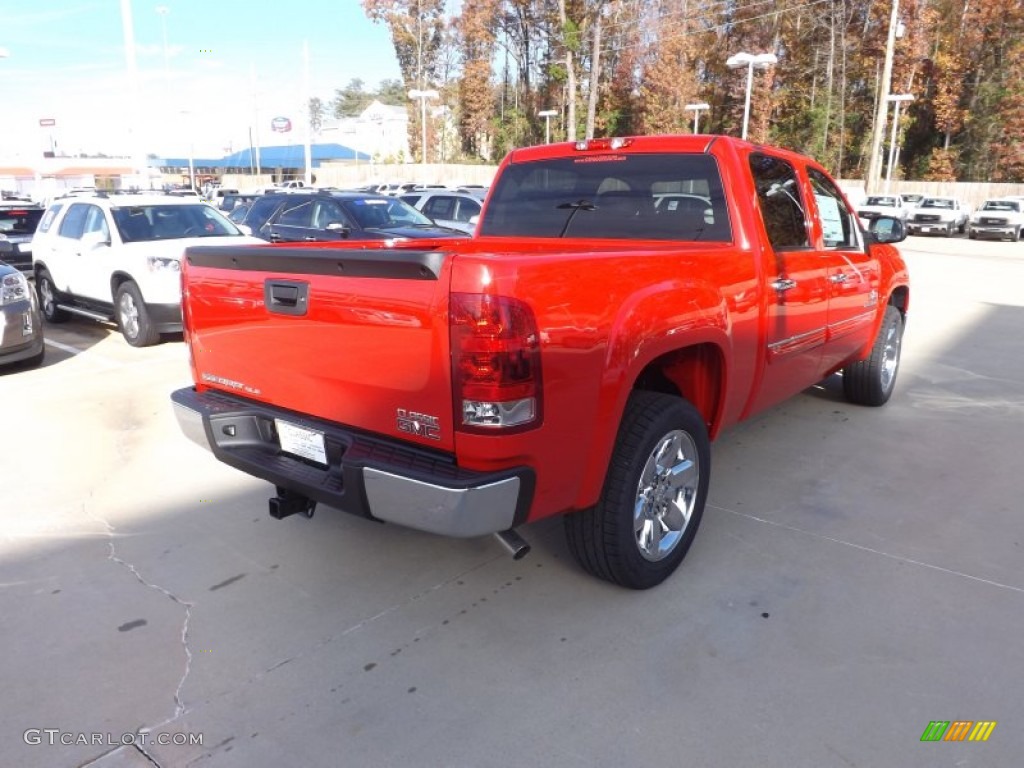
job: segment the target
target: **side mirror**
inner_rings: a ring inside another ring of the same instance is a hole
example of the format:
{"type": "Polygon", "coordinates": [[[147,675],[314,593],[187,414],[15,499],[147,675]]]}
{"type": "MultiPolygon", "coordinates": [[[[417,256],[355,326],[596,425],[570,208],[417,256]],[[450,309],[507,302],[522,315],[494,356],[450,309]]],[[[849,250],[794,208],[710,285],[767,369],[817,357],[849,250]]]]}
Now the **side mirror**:
{"type": "Polygon", "coordinates": [[[468,224],[474,226],[478,223],[480,217],[479,213],[475,215],[471,216],[468,221],[468,224]]]}
{"type": "Polygon", "coordinates": [[[351,230],[344,224],[340,222],[330,222],[324,229],[329,232],[337,233],[343,237],[347,237],[351,230]]]}
{"type": "Polygon", "coordinates": [[[887,244],[901,242],[905,240],[907,236],[905,226],[902,220],[894,217],[886,216],[881,216],[871,221],[868,230],[870,236],[870,240],[876,243],[887,244]]]}
{"type": "Polygon", "coordinates": [[[103,233],[94,231],[83,234],[80,240],[82,250],[95,250],[103,246],[109,246],[111,242],[109,236],[105,236],[103,233]]]}
{"type": "Polygon", "coordinates": [[[252,228],[249,225],[243,224],[236,225],[240,232],[248,236],[252,236],[253,234],[252,228]]]}

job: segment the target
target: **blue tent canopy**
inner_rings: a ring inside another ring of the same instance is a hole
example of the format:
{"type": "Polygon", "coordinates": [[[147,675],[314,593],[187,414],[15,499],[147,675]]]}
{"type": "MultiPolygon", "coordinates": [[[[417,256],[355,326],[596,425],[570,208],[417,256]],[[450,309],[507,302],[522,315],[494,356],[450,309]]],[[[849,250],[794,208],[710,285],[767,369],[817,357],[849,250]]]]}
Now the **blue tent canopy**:
{"type": "MultiPolygon", "coordinates": [[[[261,147],[259,153],[260,165],[262,169],[285,168],[301,168],[305,167],[304,145],[288,145],[261,147]]],[[[313,167],[319,167],[322,162],[330,160],[371,161],[370,155],[336,143],[312,144],[311,149],[311,161],[313,167]]],[[[256,166],[254,152],[247,148],[218,159],[206,158],[193,158],[193,166],[197,168],[238,169],[249,169],[256,166]]],[[[186,168],[189,164],[188,158],[165,158],[157,162],[162,167],[177,167],[186,168]]]]}
{"type": "MultiPolygon", "coordinates": [[[[301,168],[305,166],[304,145],[293,145],[261,147],[259,153],[260,165],[264,168],[301,168]]],[[[311,159],[313,167],[319,167],[322,161],[333,160],[347,160],[370,161],[370,155],[336,143],[312,144],[311,149],[311,159]]],[[[246,148],[225,157],[222,162],[229,168],[249,168],[255,165],[255,159],[250,149],[246,148]]]]}

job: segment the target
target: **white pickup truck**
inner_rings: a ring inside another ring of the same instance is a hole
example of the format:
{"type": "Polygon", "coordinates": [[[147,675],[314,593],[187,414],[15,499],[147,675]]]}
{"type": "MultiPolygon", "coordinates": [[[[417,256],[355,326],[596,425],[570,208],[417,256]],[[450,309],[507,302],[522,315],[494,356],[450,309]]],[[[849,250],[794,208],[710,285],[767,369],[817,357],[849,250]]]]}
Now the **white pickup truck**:
{"type": "Polygon", "coordinates": [[[893,217],[905,222],[908,217],[909,210],[900,195],[886,195],[882,196],[870,196],[857,206],[857,214],[867,228],[873,220],[883,216],[893,217]]]}
{"type": "Polygon", "coordinates": [[[1020,240],[1024,229],[1024,198],[1000,198],[985,201],[969,219],[969,239],[994,237],[1000,239],[1020,240]]]}
{"type": "Polygon", "coordinates": [[[966,230],[970,209],[958,199],[950,197],[925,197],[907,220],[907,233],[912,235],[937,233],[949,237],[956,233],[962,233],[966,230]]]}

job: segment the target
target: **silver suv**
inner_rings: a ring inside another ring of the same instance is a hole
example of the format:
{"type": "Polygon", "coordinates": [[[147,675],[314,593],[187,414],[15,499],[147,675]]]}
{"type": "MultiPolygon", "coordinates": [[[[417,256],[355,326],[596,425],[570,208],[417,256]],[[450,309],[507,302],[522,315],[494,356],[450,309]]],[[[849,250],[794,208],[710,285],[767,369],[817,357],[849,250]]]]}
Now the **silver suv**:
{"type": "Polygon", "coordinates": [[[117,323],[128,344],[141,347],[158,342],[161,334],[181,331],[180,263],[186,246],[263,242],[247,236],[210,205],[194,200],[169,196],[97,196],[57,200],[50,205],[39,224],[33,240],[33,269],[42,313],[48,322],[62,322],[71,314],[117,323]]]}

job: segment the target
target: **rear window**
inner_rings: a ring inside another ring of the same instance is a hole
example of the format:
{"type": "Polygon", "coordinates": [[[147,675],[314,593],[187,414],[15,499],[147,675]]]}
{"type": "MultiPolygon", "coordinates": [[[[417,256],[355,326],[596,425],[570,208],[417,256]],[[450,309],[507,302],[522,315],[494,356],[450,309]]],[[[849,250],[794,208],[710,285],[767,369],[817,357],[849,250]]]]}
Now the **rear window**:
{"type": "Polygon", "coordinates": [[[44,212],[42,209],[0,209],[0,233],[7,235],[30,235],[34,234],[44,212]]]}
{"type": "Polygon", "coordinates": [[[559,237],[701,241],[730,241],[731,235],[721,178],[716,160],[706,154],[675,154],[591,155],[508,165],[494,187],[479,234],[486,236],[559,237]]]}

